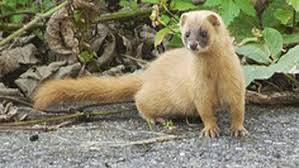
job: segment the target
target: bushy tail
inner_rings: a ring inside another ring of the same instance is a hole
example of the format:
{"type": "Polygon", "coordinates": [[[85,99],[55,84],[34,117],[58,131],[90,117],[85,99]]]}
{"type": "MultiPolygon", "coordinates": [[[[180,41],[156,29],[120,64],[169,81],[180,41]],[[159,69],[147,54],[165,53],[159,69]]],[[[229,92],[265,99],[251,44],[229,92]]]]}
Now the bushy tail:
{"type": "Polygon", "coordinates": [[[76,79],[68,79],[54,80],[47,82],[38,88],[33,98],[34,104],[34,108],[42,110],[46,108],[51,105],[58,103],[62,101],[95,101],[100,103],[117,102],[121,101],[132,100],[136,92],[141,88],[142,82],[140,76],[136,75],[124,75],[126,76],[114,77],[87,77],[76,79]]]}

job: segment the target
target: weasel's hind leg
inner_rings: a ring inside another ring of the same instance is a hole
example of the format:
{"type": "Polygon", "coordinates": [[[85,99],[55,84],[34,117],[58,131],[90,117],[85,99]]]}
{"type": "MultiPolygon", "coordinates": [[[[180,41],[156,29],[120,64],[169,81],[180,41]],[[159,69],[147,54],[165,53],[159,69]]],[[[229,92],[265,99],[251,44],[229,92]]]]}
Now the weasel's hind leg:
{"type": "Polygon", "coordinates": [[[149,121],[153,123],[162,123],[168,118],[170,109],[168,108],[170,107],[166,101],[165,97],[163,98],[161,97],[159,93],[156,93],[147,89],[141,89],[135,96],[135,102],[140,115],[144,120],[149,121]]]}
{"type": "Polygon", "coordinates": [[[150,122],[154,124],[158,123],[162,123],[164,120],[165,119],[158,115],[156,115],[160,112],[155,111],[155,107],[154,107],[146,102],[146,100],[140,96],[136,96],[135,101],[139,114],[143,119],[150,122]]]}

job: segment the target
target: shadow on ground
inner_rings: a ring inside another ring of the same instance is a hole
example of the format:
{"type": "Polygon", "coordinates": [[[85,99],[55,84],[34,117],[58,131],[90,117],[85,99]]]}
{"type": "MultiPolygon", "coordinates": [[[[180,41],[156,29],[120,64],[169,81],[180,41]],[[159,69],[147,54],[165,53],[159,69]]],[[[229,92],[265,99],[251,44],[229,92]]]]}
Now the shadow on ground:
{"type": "MultiPolygon", "coordinates": [[[[246,120],[245,124],[251,135],[240,139],[236,139],[229,136],[229,119],[227,114],[218,114],[221,137],[216,139],[200,138],[199,132],[203,125],[199,124],[194,128],[189,127],[185,122],[180,122],[176,123],[176,129],[171,131],[182,139],[173,139],[162,142],[156,142],[151,144],[135,145],[129,144],[133,142],[140,142],[159,137],[165,137],[169,131],[164,126],[153,126],[154,132],[150,131],[148,125],[138,116],[136,111],[118,116],[105,117],[94,122],[80,124],[50,132],[22,131],[0,132],[0,167],[119,167],[123,168],[130,167],[156,167],[241,167],[239,168],[248,167],[299,167],[299,108],[291,107],[269,107],[247,106],[246,120]],[[38,135],[38,140],[32,142],[29,140],[32,135],[38,135]]],[[[108,108],[127,108],[132,105],[128,104],[108,108]]]]}

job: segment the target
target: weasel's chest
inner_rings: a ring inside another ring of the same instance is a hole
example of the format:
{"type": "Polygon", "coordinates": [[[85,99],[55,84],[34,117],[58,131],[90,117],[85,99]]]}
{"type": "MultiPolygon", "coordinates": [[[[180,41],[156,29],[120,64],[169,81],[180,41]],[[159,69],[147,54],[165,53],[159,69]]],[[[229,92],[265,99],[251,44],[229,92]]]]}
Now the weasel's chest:
{"type": "Polygon", "coordinates": [[[214,100],[215,105],[220,106],[225,105],[225,98],[228,92],[230,92],[229,88],[230,82],[231,81],[230,78],[229,74],[222,74],[219,72],[211,71],[207,72],[207,71],[204,73],[202,73],[199,80],[200,80],[199,84],[197,87],[197,88],[201,94],[205,94],[204,97],[210,97],[213,102],[214,100]]]}

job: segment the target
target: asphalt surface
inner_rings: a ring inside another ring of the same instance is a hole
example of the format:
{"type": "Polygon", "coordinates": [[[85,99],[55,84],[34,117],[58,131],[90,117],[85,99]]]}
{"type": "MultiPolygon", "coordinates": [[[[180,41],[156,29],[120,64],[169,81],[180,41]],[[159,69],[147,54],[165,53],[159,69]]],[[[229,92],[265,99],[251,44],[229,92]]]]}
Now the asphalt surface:
{"type": "MultiPolygon", "coordinates": [[[[149,126],[137,114],[136,110],[120,115],[104,117],[96,121],[74,125],[49,132],[27,131],[10,131],[0,132],[0,167],[64,167],[92,167],[133,168],[152,167],[156,168],[165,167],[208,167],[251,168],[255,167],[270,168],[280,167],[295,168],[299,167],[299,107],[261,107],[260,106],[247,106],[245,126],[251,134],[246,137],[237,139],[229,136],[229,118],[227,113],[218,112],[219,125],[221,129],[221,136],[216,139],[212,139],[199,137],[199,132],[203,125],[197,120],[191,122],[197,124],[195,128],[189,126],[184,122],[175,121],[176,128],[170,130],[165,126],[154,126],[150,132],[149,126]],[[179,139],[167,139],[170,135],[179,137],[179,139]],[[166,138],[162,143],[154,138],[166,138]]],[[[108,107],[118,109],[127,108],[131,108],[132,105],[108,107]]]]}

